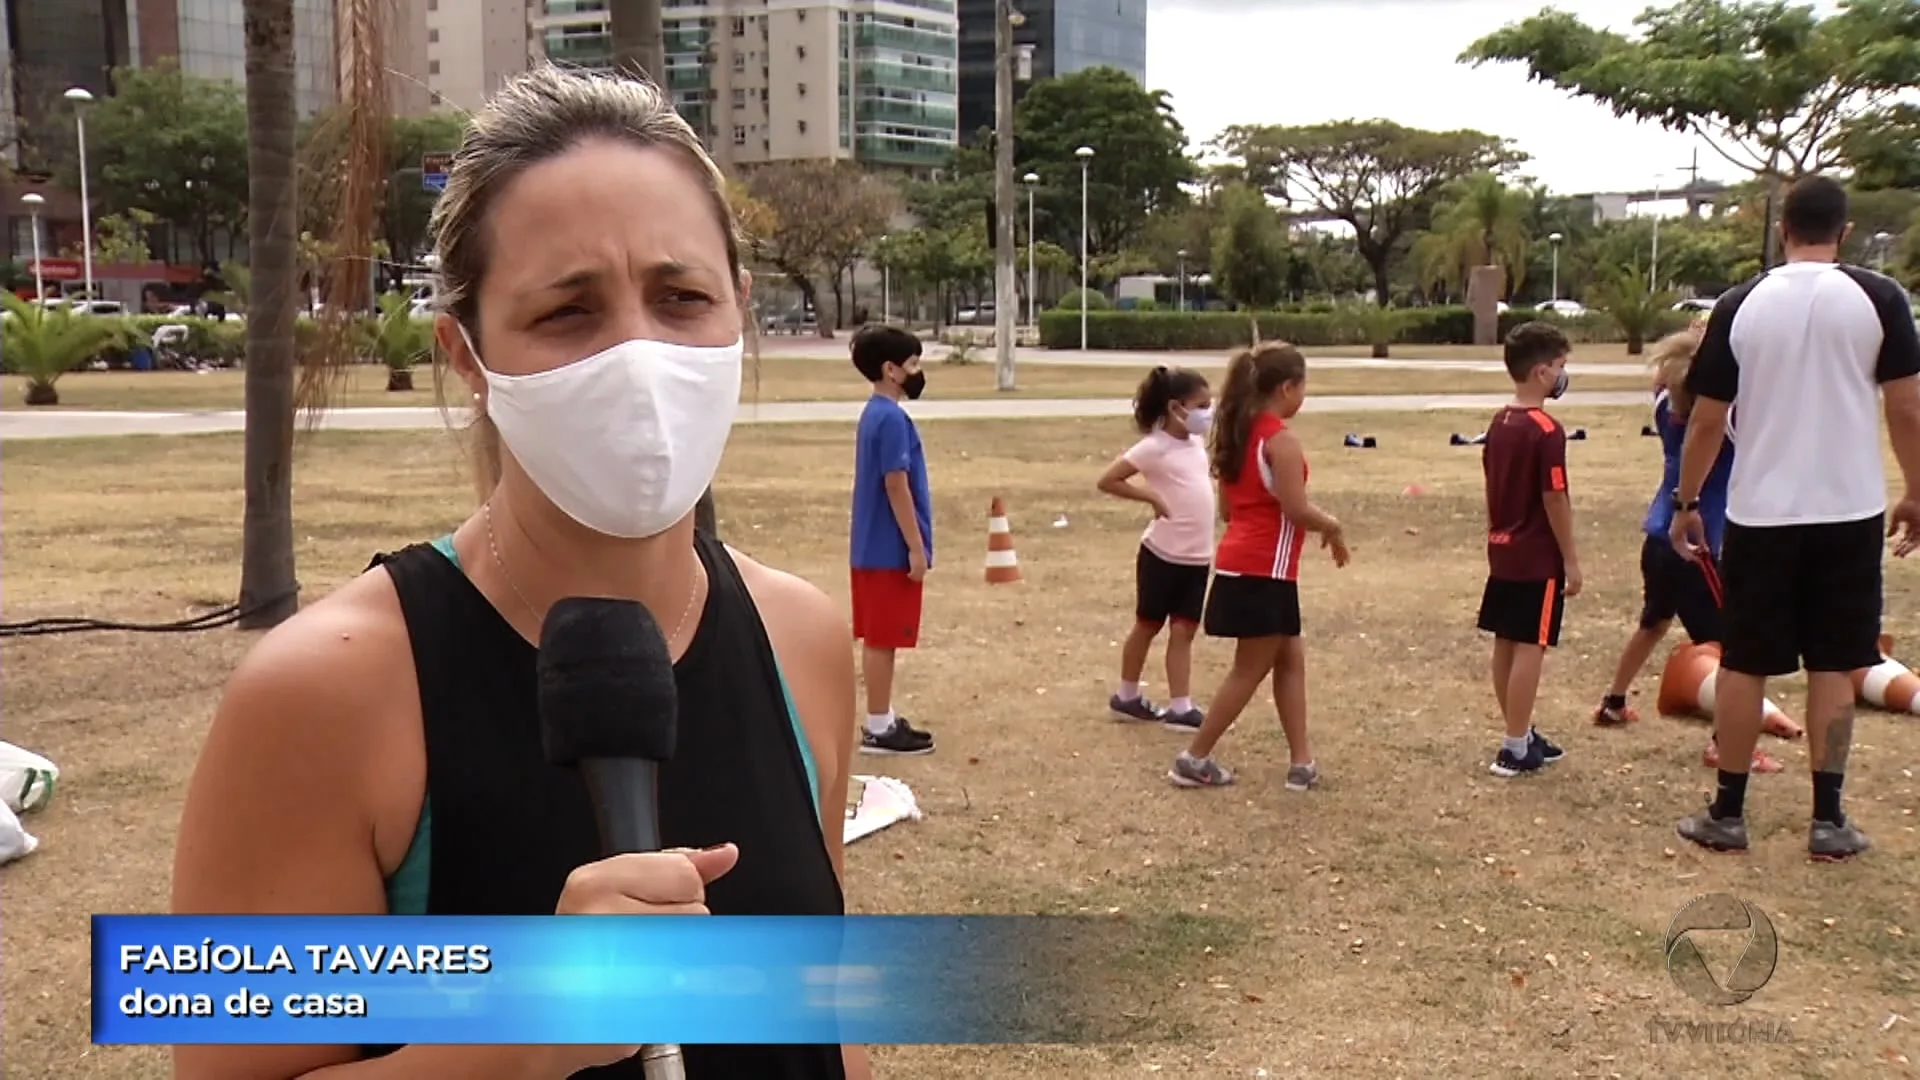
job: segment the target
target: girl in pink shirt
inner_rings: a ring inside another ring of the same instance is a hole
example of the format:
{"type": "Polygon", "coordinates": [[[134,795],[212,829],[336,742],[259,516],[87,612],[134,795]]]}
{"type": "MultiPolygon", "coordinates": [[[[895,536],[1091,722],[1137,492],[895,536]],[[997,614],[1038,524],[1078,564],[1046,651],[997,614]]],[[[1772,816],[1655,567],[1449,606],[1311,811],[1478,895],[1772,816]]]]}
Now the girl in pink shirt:
{"type": "Polygon", "coordinates": [[[1160,722],[1174,730],[1198,730],[1205,716],[1190,697],[1192,643],[1203,614],[1214,542],[1215,498],[1205,440],[1212,416],[1212,396],[1205,378],[1189,369],[1157,367],[1147,375],[1134,398],[1134,421],[1143,438],[1113,462],[1097,483],[1100,492],[1149,504],[1155,516],[1143,535],[1136,561],[1136,620],[1122,650],[1120,686],[1109,702],[1111,711],[1122,719],[1160,722]],[[1153,641],[1168,622],[1172,624],[1165,658],[1170,702],[1163,709],[1141,695],[1140,681],[1153,641]],[[1146,481],[1145,487],[1129,482],[1137,473],[1146,481]]]}

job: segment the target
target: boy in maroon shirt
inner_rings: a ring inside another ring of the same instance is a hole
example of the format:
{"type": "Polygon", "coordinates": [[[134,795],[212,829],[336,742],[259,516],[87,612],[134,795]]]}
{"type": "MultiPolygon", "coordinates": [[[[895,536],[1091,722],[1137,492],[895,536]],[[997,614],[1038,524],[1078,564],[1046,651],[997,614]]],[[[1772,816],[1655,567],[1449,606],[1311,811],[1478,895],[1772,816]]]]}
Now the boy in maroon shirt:
{"type": "Polygon", "coordinates": [[[1514,328],[1504,344],[1504,361],[1515,387],[1514,402],[1499,409],[1486,432],[1483,453],[1489,526],[1487,546],[1489,575],[1478,616],[1478,629],[1495,635],[1490,675],[1505,722],[1505,738],[1489,771],[1507,779],[1534,772],[1562,757],[1564,752],[1533,728],[1532,716],[1546,650],[1557,645],[1566,598],[1579,594],[1582,582],[1575,546],[1566,472],[1566,432],[1543,408],[1547,400],[1559,398],[1569,385],[1565,365],[1570,346],[1562,332],[1546,323],[1532,322],[1514,328]]]}

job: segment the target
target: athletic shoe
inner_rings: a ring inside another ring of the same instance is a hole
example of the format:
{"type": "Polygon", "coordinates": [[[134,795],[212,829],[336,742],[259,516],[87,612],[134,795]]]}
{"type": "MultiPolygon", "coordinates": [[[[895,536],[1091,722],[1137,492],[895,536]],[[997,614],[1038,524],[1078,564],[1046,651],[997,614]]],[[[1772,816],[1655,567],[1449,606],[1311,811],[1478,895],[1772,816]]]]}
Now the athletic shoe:
{"type": "MultiPolygon", "coordinates": [[[[1756,749],[1753,754],[1750,765],[1750,772],[1764,774],[1781,772],[1785,768],[1779,761],[1762,750],[1756,749]]],[[[1720,759],[1717,743],[1711,742],[1703,752],[1702,761],[1705,767],[1719,769],[1720,759]]]]}
{"type": "Polygon", "coordinates": [[[1117,718],[1147,722],[1158,722],[1164,719],[1165,711],[1143,696],[1126,699],[1116,694],[1110,700],[1110,710],[1117,718]]]}
{"type": "Polygon", "coordinates": [[[1865,852],[1872,848],[1872,843],[1866,835],[1850,823],[1838,825],[1815,820],[1810,823],[1808,848],[1811,858],[1822,861],[1840,861],[1865,852]]]}
{"type": "Polygon", "coordinates": [[[1225,786],[1234,783],[1233,774],[1209,757],[1202,759],[1195,758],[1183,751],[1176,759],[1168,774],[1169,781],[1176,786],[1188,788],[1225,786]]]}
{"type": "Polygon", "coordinates": [[[1303,765],[1290,765],[1285,784],[1286,789],[1290,791],[1304,792],[1309,790],[1319,782],[1320,774],[1316,762],[1303,765]]]}
{"type": "Polygon", "coordinates": [[[1550,741],[1535,729],[1529,729],[1530,747],[1537,748],[1543,764],[1553,764],[1565,757],[1565,751],[1550,741]]]}
{"type": "Polygon", "coordinates": [[[1180,712],[1166,711],[1160,718],[1163,726],[1171,730],[1186,732],[1196,731],[1204,724],[1205,714],[1200,708],[1195,708],[1180,712]]]}
{"type": "Polygon", "coordinates": [[[898,756],[927,754],[934,750],[933,736],[929,733],[913,729],[904,717],[896,717],[894,724],[886,733],[877,736],[863,729],[860,751],[865,754],[898,756]]]}
{"type": "Polygon", "coordinates": [[[1607,727],[1620,727],[1639,722],[1640,716],[1630,705],[1614,709],[1603,701],[1593,715],[1593,722],[1596,726],[1607,727]]]}
{"type": "Polygon", "coordinates": [[[1512,778],[1540,771],[1546,764],[1540,741],[1530,740],[1527,749],[1523,754],[1515,755],[1503,746],[1488,769],[1493,776],[1504,778],[1512,778]]]}
{"type": "Polygon", "coordinates": [[[1708,808],[1682,819],[1676,824],[1676,832],[1683,838],[1708,849],[1723,852],[1746,852],[1749,846],[1747,830],[1742,817],[1715,819],[1708,808]]]}

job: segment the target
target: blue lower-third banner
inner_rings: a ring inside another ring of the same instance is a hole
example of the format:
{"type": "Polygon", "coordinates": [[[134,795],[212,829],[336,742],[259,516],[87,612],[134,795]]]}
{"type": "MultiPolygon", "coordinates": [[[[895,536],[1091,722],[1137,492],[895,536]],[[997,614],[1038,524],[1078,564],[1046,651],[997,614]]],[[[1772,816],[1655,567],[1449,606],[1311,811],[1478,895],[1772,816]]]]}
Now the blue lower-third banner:
{"type": "Polygon", "coordinates": [[[92,1033],[101,1044],[508,1044],[759,1043],[962,1044],[1087,1042],[1152,1034],[1100,1029],[1121,1010],[1099,999],[1120,990],[1134,958],[1152,953],[1122,920],[1025,917],[476,917],[94,916],[92,928],[92,1033]]]}

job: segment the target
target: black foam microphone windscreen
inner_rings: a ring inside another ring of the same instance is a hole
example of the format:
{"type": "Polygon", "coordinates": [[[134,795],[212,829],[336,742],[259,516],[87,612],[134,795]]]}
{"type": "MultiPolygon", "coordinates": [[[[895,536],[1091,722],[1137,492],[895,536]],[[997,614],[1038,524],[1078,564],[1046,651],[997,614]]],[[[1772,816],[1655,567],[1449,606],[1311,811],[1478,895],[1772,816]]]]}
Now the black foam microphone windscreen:
{"type": "Polygon", "coordinates": [[[677,729],[677,695],[669,646],[658,624],[642,604],[630,600],[572,596],[555,602],[544,620],[538,654],[538,693],[543,745],[549,763],[573,766],[587,759],[641,759],[658,763],[674,757],[677,729]]]}

